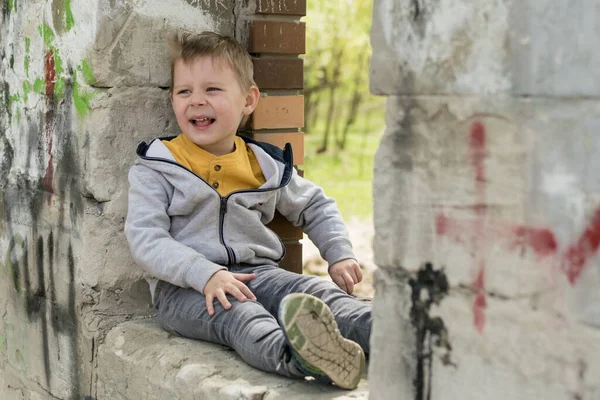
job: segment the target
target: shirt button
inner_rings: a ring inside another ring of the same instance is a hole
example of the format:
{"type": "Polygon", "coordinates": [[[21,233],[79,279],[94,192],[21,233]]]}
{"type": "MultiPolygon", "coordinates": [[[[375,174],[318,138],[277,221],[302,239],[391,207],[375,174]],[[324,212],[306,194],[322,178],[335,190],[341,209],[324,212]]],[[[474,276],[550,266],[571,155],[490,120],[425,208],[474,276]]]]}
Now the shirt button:
{"type": "Polygon", "coordinates": [[[219,187],[219,183],[217,182],[213,182],[212,187],[216,189],[219,187]]]}
{"type": "Polygon", "coordinates": [[[219,171],[221,170],[221,166],[219,165],[215,165],[214,168],[215,171],[219,171]]]}

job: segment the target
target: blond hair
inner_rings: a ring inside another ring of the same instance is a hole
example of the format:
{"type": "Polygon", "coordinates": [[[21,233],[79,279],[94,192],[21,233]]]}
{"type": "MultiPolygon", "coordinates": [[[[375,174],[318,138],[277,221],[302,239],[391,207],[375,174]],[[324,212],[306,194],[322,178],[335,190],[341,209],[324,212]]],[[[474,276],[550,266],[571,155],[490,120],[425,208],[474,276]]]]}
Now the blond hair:
{"type": "Polygon", "coordinates": [[[200,57],[207,56],[226,62],[230,66],[237,78],[239,84],[244,91],[248,91],[252,85],[256,86],[253,77],[254,72],[252,60],[248,53],[234,38],[209,31],[206,31],[198,34],[184,33],[169,37],[171,66],[171,80],[169,92],[172,92],[173,88],[175,63],[179,60],[188,63],[200,57]]]}

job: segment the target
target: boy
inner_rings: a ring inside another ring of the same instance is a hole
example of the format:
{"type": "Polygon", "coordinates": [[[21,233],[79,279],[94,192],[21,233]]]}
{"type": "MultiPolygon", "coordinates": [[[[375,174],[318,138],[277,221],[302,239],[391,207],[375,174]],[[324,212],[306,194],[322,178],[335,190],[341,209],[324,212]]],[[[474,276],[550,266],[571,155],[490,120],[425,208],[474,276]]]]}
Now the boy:
{"type": "Polygon", "coordinates": [[[291,377],[311,376],[350,389],[357,387],[365,365],[365,354],[369,352],[371,308],[349,295],[362,276],[335,202],[325,196],[319,187],[298,176],[293,166],[291,147],[288,143],[284,150],[235,135],[241,120],[252,113],[259,101],[259,90],[253,80],[253,68],[250,56],[234,39],[206,32],[198,35],[183,35],[172,43],[170,100],[181,132],[179,136],[140,144],[137,149],[137,158],[129,173],[130,186],[129,207],[125,230],[134,258],[152,277],[149,281],[157,316],[165,329],[181,336],[209,341],[230,346],[251,366],[291,377]],[[276,234],[264,225],[273,219],[275,209],[306,232],[330,265],[329,272],[335,284],[316,277],[295,274],[277,267],[285,253],[285,248],[276,234]]]}

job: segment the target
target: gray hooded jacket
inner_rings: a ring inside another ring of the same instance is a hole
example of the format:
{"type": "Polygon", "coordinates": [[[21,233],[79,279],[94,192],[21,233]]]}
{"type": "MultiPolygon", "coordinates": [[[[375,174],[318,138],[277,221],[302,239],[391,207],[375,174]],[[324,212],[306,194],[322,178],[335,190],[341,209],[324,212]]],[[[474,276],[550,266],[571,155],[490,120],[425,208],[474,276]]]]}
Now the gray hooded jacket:
{"type": "Polygon", "coordinates": [[[276,209],[294,225],[301,227],[318,248],[322,256],[330,265],[344,259],[355,258],[346,228],[334,200],[325,196],[321,188],[299,176],[293,166],[292,148],[288,143],[283,150],[274,146],[244,138],[247,144],[254,152],[266,180],[259,189],[240,190],[223,197],[209,184],[190,170],[177,163],[167,147],[158,139],[138,145],[136,161],[129,171],[129,208],[124,230],[134,258],[152,277],[148,279],[152,295],[158,278],[184,288],[191,287],[202,293],[206,284],[213,274],[229,265],[243,263],[255,265],[276,265],[285,256],[285,247],[277,235],[264,225],[273,219],[276,209]]]}

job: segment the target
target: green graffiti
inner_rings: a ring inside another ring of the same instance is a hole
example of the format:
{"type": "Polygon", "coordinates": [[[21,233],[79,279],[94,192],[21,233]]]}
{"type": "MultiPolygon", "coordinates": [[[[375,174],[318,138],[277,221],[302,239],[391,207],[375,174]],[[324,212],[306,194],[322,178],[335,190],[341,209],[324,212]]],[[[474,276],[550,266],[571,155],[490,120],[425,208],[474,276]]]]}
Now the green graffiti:
{"type": "Polygon", "coordinates": [[[94,75],[93,71],[91,67],[87,62],[86,60],[83,60],[81,64],[78,68],[83,74],[84,80],[87,84],[92,85],[96,83],[96,79],[94,75]]]}
{"type": "MultiPolygon", "coordinates": [[[[45,23],[38,26],[38,30],[46,46],[52,54],[56,78],[54,88],[54,95],[56,99],[60,99],[63,97],[65,88],[65,79],[61,76],[64,72],[64,64],[62,59],[58,50],[54,45],[55,35],[51,28],[45,23]]],[[[41,93],[35,89],[35,83],[34,86],[34,91],[37,93],[41,93]]]]}
{"type": "Polygon", "coordinates": [[[17,107],[15,116],[17,123],[19,123],[21,122],[21,110],[22,109],[18,108],[17,107]]]}
{"type": "Polygon", "coordinates": [[[94,91],[83,91],[77,80],[77,71],[73,75],[73,99],[76,110],[78,114],[81,118],[85,117],[89,111],[90,107],[90,103],[93,98],[96,94],[94,91]]]}
{"type": "Polygon", "coordinates": [[[9,61],[9,65],[11,69],[14,69],[14,55],[11,55],[9,61]]]}
{"type": "Polygon", "coordinates": [[[36,78],[33,85],[33,91],[41,95],[45,94],[45,82],[44,80],[40,78],[36,78]]]}
{"type": "Polygon", "coordinates": [[[64,72],[63,61],[57,49],[56,48],[52,48],[54,63],[56,74],[57,76],[63,73],[64,72]]]}
{"type": "Polygon", "coordinates": [[[54,95],[57,100],[61,99],[63,97],[65,89],[65,79],[63,78],[58,78],[55,82],[54,91],[54,95]]]}
{"type": "Polygon", "coordinates": [[[30,55],[29,57],[30,49],[30,39],[26,37],[25,40],[25,50],[26,52],[24,60],[24,67],[26,74],[27,77],[29,77],[29,71],[30,55]]]}
{"type": "Polygon", "coordinates": [[[28,96],[31,90],[31,86],[30,82],[26,80],[26,81],[23,82],[23,96],[24,102],[27,102],[28,100],[28,96]]]}
{"type": "Polygon", "coordinates": [[[17,0],[8,0],[8,10],[9,12],[14,11],[16,11],[17,0]]]}
{"type": "Polygon", "coordinates": [[[53,44],[55,37],[54,33],[50,27],[45,23],[43,24],[38,26],[38,31],[44,42],[46,46],[52,50],[54,48],[53,44]]]}
{"type": "Polygon", "coordinates": [[[66,21],[66,30],[69,31],[74,25],[74,20],[71,7],[71,0],[65,0],[66,21]]]}
{"type": "Polygon", "coordinates": [[[9,111],[11,108],[13,103],[19,102],[21,98],[20,97],[19,93],[16,93],[8,97],[8,105],[9,111]]]}

